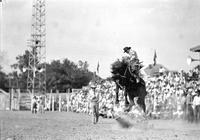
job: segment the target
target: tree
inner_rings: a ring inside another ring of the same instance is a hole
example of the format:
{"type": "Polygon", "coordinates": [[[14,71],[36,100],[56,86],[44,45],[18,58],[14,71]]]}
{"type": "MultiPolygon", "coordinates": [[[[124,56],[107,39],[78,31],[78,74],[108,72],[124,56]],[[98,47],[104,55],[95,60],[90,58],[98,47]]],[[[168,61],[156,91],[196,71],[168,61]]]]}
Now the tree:
{"type": "Polygon", "coordinates": [[[8,79],[6,74],[2,71],[2,67],[0,65],[0,89],[2,89],[8,92],[9,88],[8,79]]]}
{"type": "MultiPolygon", "coordinates": [[[[65,91],[70,88],[81,88],[82,86],[86,86],[89,83],[93,76],[93,73],[88,70],[89,64],[85,61],[81,61],[81,60],[76,64],[66,58],[62,62],[59,60],[54,60],[50,63],[46,63],[46,88],[48,92],[51,90],[56,90],[65,91]]],[[[11,75],[15,75],[14,76],[16,80],[17,78],[19,87],[25,89],[27,88],[27,81],[28,73],[27,71],[23,71],[23,68],[27,68],[29,63],[29,51],[25,51],[25,53],[16,57],[17,62],[11,66],[16,70],[20,69],[19,70],[20,72],[18,73],[14,71],[11,75]]]]}
{"type": "Polygon", "coordinates": [[[15,82],[16,80],[18,87],[18,88],[25,89],[27,88],[27,83],[28,71],[23,71],[23,69],[28,67],[29,63],[29,51],[27,50],[25,50],[24,54],[20,55],[17,56],[16,59],[17,62],[10,66],[14,69],[14,72],[10,73],[11,76],[12,74],[15,82]],[[19,71],[19,72],[16,71],[20,70],[19,71]]]}
{"type": "Polygon", "coordinates": [[[65,91],[70,88],[82,88],[82,86],[86,86],[89,83],[93,76],[93,73],[88,71],[88,66],[89,66],[87,62],[79,61],[77,66],[74,62],[73,62],[67,59],[64,59],[63,62],[60,62],[60,60],[55,60],[51,62],[52,63],[46,65],[47,67],[47,90],[58,90],[65,91]]]}
{"type": "Polygon", "coordinates": [[[29,64],[29,52],[27,49],[23,55],[18,55],[16,58],[17,62],[14,64],[10,66],[14,68],[15,69],[19,69],[22,73],[23,71],[24,73],[23,68],[27,68],[29,64]]]}

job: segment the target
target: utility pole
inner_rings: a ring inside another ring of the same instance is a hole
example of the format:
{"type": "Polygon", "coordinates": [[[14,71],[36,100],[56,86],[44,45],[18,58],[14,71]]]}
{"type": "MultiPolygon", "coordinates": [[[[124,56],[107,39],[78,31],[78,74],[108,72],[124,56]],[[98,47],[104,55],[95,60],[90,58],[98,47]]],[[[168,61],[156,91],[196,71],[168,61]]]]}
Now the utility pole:
{"type": "Polygon", "coordinates": [[[46,15],[45,0],[33,0],[32,14],[31,33],[31,38],[32,39],[28,40],[29,54],[29,64],[27,69],[28,71],[27,85],[27,89],[32,92],[33,95],[38,95],[45,94],[46,92],[46,18],[45,20],[46,15]]]}

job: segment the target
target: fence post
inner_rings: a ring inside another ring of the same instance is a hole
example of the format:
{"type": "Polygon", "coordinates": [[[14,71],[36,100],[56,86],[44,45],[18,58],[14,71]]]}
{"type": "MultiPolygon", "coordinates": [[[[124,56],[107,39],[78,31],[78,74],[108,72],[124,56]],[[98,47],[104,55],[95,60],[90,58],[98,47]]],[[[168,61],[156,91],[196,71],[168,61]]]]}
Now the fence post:
{"type": "Polygon", "coordinates": [[[0,127],[0,140],[3,140],[3,137],[2,139],[3,135],[3,131],[2,133],[3,129],[3,120],[1,120],[0,124],[1,122],[0,127]]]}
{"type": "Polygon", "coordinates": [[[50,95],[49,100],[50,110],[48,111],[52,111],[52,88],[50,91],[50,95]]]}
{"type": "Polygon", "coordinates": [[[31,113],[33,110],[32,106],[33,108],[32,101],[32,93],[28,95],[30,95],[30,107],[31,113]]]}
{"type": "Polygon", "coordinates": [[[12,99],[11,94],[12,96],[12,92],[10,87],[9,92],[9,109],[11,110],[12,107],[11,106],[12,102],[11,104],[12,99]]]}
{"type": "Polygon", "coordinates": [[[46,95],[44,97],[44,112],[47,107],[47,92],[46,95]]]}
{"type": "Polygon", "coordinates": [[[67,112],[71,111],[70,110],[70,94],[69,91],[66,95],[67,108],[67,112]]]}
{"type": "Polygon", "coordinates": [[[54,112],[54,96],[52,96],[52,112],[54,112]]]}
{"type": "Polygon", "coordinates": [[[14,103],[14,98],[13,100],[14,94],[14,89],[12,87],[11,92],[11,111],[13,111],[14,103]]]}
{"type": "Polygon", "coordinates": [[[59,92],[59,112],[63,111],[61,110],[62,106],[61,101],[61,94],[59,92]]]}
{"type": "Polygon", "coordinates": [[[54,100],[55,96],[53,94],[52,96],[52,112],[54,112],[54,100]]]}
{"type": "Polygon", "coordinates": [[[17,89],[18,96],[17,109],[20,110],[20,105],[21,93],[20,89],[17,89]]]}

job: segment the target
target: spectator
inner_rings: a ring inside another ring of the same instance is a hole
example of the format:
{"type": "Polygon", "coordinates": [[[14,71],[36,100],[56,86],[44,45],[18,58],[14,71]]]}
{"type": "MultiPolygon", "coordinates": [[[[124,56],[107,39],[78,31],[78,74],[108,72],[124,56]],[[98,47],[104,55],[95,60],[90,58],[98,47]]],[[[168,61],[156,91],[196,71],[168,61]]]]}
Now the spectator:
{"type": "Polygon", "coordinates": [[[200,119],[200,90],[197,90],[197,96],[196,94],[193,101],[194,109],[194,118],[197,123],[200,119]]]}

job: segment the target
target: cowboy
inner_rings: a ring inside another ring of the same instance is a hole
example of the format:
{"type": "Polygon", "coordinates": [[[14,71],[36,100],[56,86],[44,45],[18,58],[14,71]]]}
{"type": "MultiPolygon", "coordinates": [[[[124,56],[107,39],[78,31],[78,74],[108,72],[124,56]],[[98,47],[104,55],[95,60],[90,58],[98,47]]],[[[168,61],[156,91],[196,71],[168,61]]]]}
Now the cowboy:
{"type": "Polygon", "coordinates": [[[99,116],[99,94],[100,93],[96,92],[96,85],[91,85],[91,88],[89,92],[89,96],[90,102],[92,113],[92,118],[93,124],[96,124],[98,122],[99,116]]]}
{"type": "Polygon", "coordinates": [[[45,100],[43,96],[40,96],[38,100],[38,112],[42,113],[40,114],[46,113],[44,112],[45,104],[45,100]]]}
{"type": "Polygon", "coordinates": [[[193,102],[192,95],[192,89],[188,89],[188,93],[186,97],[186,119],[191,122],[192,122],[194,118],[193,117],[194,115],[193,112],[194,114],[192,106],[193,102]]]}
{"type": "Polygon", "coordinates": [[[132,50],[131,47],[125,47],[123,50],[125,51],[123,52],[129,54],[131,59],[135,59],[139,60],[138,57],[137,53],[135,52],[137,51],[132,50]]]}
{"type": "Polygon", "coordinates": [[[142,67],[139,61],[136,51],[132,50],[131,47],[126,47],[123,49],[125,54],[126,52],[128,54],[130,59],[129,63],[130,67],[130,71],[134,73],[134,77],[136,78],[136,82],[139,83],[140,79],[139,73],[140,75],[139,71],[141,68],[142,67]]]}

